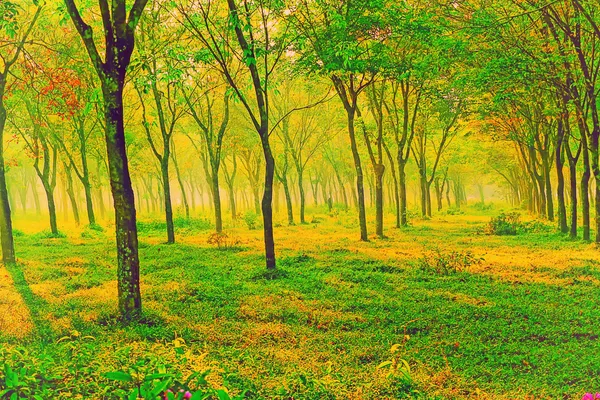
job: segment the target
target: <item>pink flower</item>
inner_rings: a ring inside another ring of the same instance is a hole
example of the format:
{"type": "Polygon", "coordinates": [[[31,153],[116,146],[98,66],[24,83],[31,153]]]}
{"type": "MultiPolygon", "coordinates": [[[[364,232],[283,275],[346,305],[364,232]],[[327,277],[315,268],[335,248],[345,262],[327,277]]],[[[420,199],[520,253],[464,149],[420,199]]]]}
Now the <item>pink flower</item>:
{"type": "MultiPolygon", "coordinates": [[[[193,394],[188,391],[186,391],[184,395],[183,399],[187,400],[191,399],[192,395],[193,394]]],[[[597,395],[600,396],[600,394],[597,395]]],[[[600,399],[600,397],[597,398],[600,399]]]]}
{"type": "Polygon", "coordinates": [[[600,399],[600,393],[596,393],[596,395],[594,395],[591,393],[587,393],[583,396],[582,400],[595,400],[600,399]]]}
{"type": "Polygon", "coordinates": [[[595,400],[599,400],[600,398],[600,393],[596,393],[594,397],[595,400]]]}

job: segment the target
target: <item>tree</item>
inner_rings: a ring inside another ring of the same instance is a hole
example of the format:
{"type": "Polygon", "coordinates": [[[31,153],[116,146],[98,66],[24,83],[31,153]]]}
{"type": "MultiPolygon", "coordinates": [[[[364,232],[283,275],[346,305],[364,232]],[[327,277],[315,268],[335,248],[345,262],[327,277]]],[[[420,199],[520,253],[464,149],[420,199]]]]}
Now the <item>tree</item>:
{"type": "Polygon", "coordinates": [[[272,205],[275,162],[270,142],[272,130],[270,118],[271,105],[270,100],[271,79],[282,59],[289,48],[290,35],[283,19],[279,17],[283,7],[282,3],[276,0],[265,0],[257,2],[246,0],[227,0],[227,10],[220,10],[212,2],[193,1],[189,9],[179,8],[191,33],[208,51],[208,57],[214,64],[225,78],[246,112],[261,142],[265,167],[264,190],[261,204],[266,262],[267,269],[271,270],[276,268],[272,205]],[[250,97],[244,91],[245,86],[238,78],[238,66],[242,67],[250,77],[255,104],[250,104],[250,97]],[[227,24],[223,23],[223,11],[229,16],[227,24]],[[273,25],[278,25],[278,30],[273,29],[273,25]],[[228,35],[233,32],[233,39],[228,35]],[[232,63],[232,59],[239,60],[232,63]]]}
{"type": "Polygon", "coordinates": [[[104,103],[104,122],[110,181],[114,204],[118,267],[118,307],[122,319],[130,320],[141,313],[141,297],[139,281],[139,265],[135,202],[128,164],[125,140],[123,98],[123,93],[127,71],[135,45],[135,31],[148,0],[135,0],[127,14],[126,0],[112,0],[110,7],[107,0],[99,0],[99,7],[104,31],[105,55],[103,60],[94,39],[93,28],[84,21],[74,0],[64,0],[68,12],[73,23],[83,42],[101,83],[104,103]]]}
{"type": "Polygon", "coordinates": [[[389,30],[381,16],[386,5],[386,1],[374,0],[362,2],[344,1],[340,3],[319,2],[315,3],[305,0],[299,0],[290,13],[301,38],[302,65],[310,73],[320,73],[330,78],[346,113],[348,134],[356,173],[356,183],[361,241],[368,241],[363,170],[355,129],[355,125],[359,104],[359,96],[372,84],[382,65],[377,55],[382,54],[383,41],[389,36],[389,30]]]}
{"type": "Polygon", "coordinates": [[[35,13],[23,31],[19,33],[19,9],[17,3],[10,1],[3,1],[0,5],[0,37],[2,41],[0,48],[0,161],[0,239],[2,247],[2,258],[4,263],[15,263],[14,241],[12,227],[12,221],[8,191],[6,181],[5,159],[4,152],[4,133],[6,126],[8,114],[5,105],[6,91],[12,68],[19,59],[27,41],[42,11],[42,5],[38,5],[35,13]]]}
{"type": "Polygon", "coordinates": [[[222,232],[223,228],[221,200],[220,194],[219,175],[222,159],[223,141],[229,122],[231,93],[225,88],[220,90],[219,86],[224,86],[222,82],[210,82],[207,86],[203,86],[200,82],[208,80],[206,76],[198,75],[193,75],[195,84],[192,91],[187,91],[182,88],[188,112],[191,116],[199,129],[202,142],[201,146],[197,146],[195,141],[189,133],[188,136],[203,158],[206,175],[213,199],[213,204],[215,215],[215,226],[216,232],[222,232]],[[216,104],[218,97],[221,104],[219,116],[216,104]],[[216,118],[220,116],[220,123],[216,118]]]}

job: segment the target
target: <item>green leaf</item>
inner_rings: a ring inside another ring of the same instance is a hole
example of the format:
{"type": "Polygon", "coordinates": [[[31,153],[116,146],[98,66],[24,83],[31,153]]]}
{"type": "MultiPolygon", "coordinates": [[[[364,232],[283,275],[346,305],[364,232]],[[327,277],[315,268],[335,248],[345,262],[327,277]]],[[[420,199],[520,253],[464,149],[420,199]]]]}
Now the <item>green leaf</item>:
{"type": "Polygon", "coordinates": [[[231,399],[228,393],[223,390],[219,389],[221,390],[217,390],[217,393],[216,391],[219,400],[231,400],[231,399]]]}
{"type": "Polygon", "coordinates": [[[121,371],[117,371],[113,372],[109,372],[102,375],[108,379],[117,381],[126,382],[132,382],[133,380],[132,376],[131,375],[121,371]]]}
{"type": "Polygon", "coordinates": [[[147,375],[144,379],[145,382],[153,380],[165,378],[169,378],[173,377],[173,374],[165,373],[156,373],[158,374],[153,374],[147,375]]]}

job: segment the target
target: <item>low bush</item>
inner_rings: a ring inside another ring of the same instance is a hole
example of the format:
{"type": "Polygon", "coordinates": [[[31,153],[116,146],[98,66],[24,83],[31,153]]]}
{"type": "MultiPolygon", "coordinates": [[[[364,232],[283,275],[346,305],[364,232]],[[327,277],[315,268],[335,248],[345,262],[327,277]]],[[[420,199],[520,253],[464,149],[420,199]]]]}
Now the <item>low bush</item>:
{"type": "Polygon", "coordinates": [[[465,272],[469,267],[482,263],[483,259],[475,256],[472,252],[468,251],[464,252],[458,251],[442,252],[439,248],[430,253],[423,255],[418,261],[418,266],[421,271],[438,275],[449,275],[461,272],[465,272]]]}
{"type": "Polygon", "coordinates": [[[65,238],[68,236],[67,235],[59,231],[58,233],[54,233],[49,230],[45,230],[32,235],[37,239],[50,239],[65,238]]]}
{"type": "Polygon", "coordinates": [[[473,208],[476,210],[481,211],[488,211],[493,209],[494,207],[492,203],[476,202],[478,203],[473,204],[473,208]]]}
{"type": "Polygon", "coordinates": [[[101,238],[105,236],[103,227],[97,224],[90,224],[85,226],[81,233],[81,237],[84,238],[88,239],[101,238]]]}
{"type": "MultiPolygon", "coordinates": [[[[175,230],[181,233],[203,231],[211,229],[212,225],[208,220],[191,218],[178,217],[173,220],[175,230]]],[[[138,233],[153,233],[166,231],[166,221],[153,220],[153,221],[138,221],[137,222],[138,233]]]]}
{"type": "Polygon", "coordinates": [[[243,215],[243,219],[249,230],[254,230],[258,228],[258,214],[252,211],[248,211],[243,215]]]}
{"type": "Polygon", "coordinates": [[[459,208],[454,207],[450,207],[443,213],[446,215],[463,215],[465,214],[464,211],[459,208]]]}
{"type": "Polygon", "coordinates": [[[239,238],[231,236],[224,232],[215,232],[210,234],[207,241],[209,245],[215,246],[219,249],[224,250],[230,250],[239,248],[241,243],[239,238]]]}
{"type": "Polygon", "coordinates": [[[496,235],[500,236],[509,235],[517,235],[520,227],[522,227],[520,220],[521,215],[516,212],[511,212],[509,213],[502,213],[496,217],[493,217],[489,223],[484,227],[484,233],[490,235],[496,235]]]}

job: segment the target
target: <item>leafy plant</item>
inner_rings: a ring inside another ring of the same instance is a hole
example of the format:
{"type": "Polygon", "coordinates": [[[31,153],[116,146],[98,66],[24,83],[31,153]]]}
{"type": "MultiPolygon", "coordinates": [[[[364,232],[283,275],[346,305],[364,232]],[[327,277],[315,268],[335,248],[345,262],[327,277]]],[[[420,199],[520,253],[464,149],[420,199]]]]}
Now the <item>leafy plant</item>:
{"type": "Polygon", "coordinates": [[[418,262],[419,269],[422,271],[432,273],[436,275],[449,275],[465,271],[473,265],[481,263],[484,259],[476,257],[471,251],[462,252],[460,251],[453,251],[445,253],[438,249],[428,254],[423,255],[418,262]]]}
{"type": "Polygon", "coordinates": [[[502,213],[496,217],[493,217],[489,223],[484,227],[484,233],[491,235],[497,235],[501,236],[506,235],[517,235],[519,229],[522,225],[520,221],[521,214],[515,212],[511,212],[509,213],[502,213]]]}
{"type": "MultiPolygon", "coordinates": [[[[378,365],[377,369],[388,369],[387,377],[390,378],[394,376],[399,376],[412,382],[411,369],[409,363],[405,359],[401,358],[400,350],[403,346],[403,344],[395,344],[390,348],[391,358],[385,361],[378,365]]],[[[408,341],[410,337],[406,334],[404,338],[404,343],[408,341]]]]}
{"type": "Polygon", "coordinates": [[[226,233],[222,232],[213,232],[209,237],[207,241],[209,245],[215,245],[218,249],[227,250],[238,248],[240,244],[239,238],[230,236],[226,233]]]}
{"type": "Polygon", "coordinates": [[[53,233],[49,230],[45,230],[35,234],[34,237],[37,239],[63,239],[67,237],[67,235],[60,231],[56,234],[53,233]]]}
{"type": "Polygon", "coordinates": [[[247,211],[243,216],[243,219],[248,228],[248,229],[253,230],[257,229],[258,223],[258,216],[255,212],[251,211],[247,211]]]}

